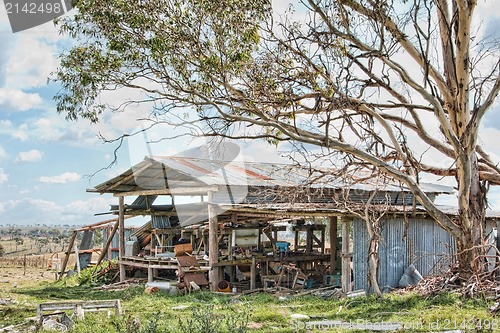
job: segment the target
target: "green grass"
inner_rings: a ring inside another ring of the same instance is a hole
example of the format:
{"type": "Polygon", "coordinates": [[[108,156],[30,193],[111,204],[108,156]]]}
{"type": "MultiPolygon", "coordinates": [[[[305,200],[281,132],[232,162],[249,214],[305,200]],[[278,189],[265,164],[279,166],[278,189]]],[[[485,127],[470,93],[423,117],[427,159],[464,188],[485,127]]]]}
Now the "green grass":
{"type": "MultiPolygon", "coordinates": [[[[0,327],[22,323],[28,318],[36,315],[35,307],[38,303],[59,300],[87,300],[120,299],[125,313],[120,319],[112,315],[108,317],[108,312],[88,313],[83,321],[77,321],[73,333],[118,333],[133,332],[144,333],[167,332],[180,332],[179,321],[186,323],[188,319],[193,317],[193,311],[203,310],[205,314],[200,317],[222,320],[228,316],[234,319],[248,317],[248,322],[257,327],[248,331],[263,332],[342,332],[347,330],[333,329],[310,330],[305,328],[305,322],[291,320],[291,314],[304,314],[315,320],[367,321],[371,323],[394,322],[403,324],[406,328],[400,332],[424,332],[467,328],[466,332],[500,332],[499,325],[500,318],[489,313],[487,309],[493,302],[480,299],[464,299],[457,295],[448,293],[432,297],[424,297],[411,293],[403,294],[388,294],[379,299],[372,297],[346,298],[338,300],[327,300],[312,296],[278,298],[270,294],[241,295],[237,297],[206,292],[194,293],[190,295],[172,296],[165,292],[160,292],[149,295],[145,294],[142,286],[116,291],[97,290],[87,286],[76,286],[71,280],[15,289],[0,285],[0,299],[13,299],[15,303],[0,306],[0,327]],[[178,305],[188,306],[183,309],[172,309],[178,305]],[[133,323],[139,323],[138,327],[134,328],[133,323]]],[[[188,333],[197,333],[196,329],[192,328],[188,333]]],[[[227,331],[221,327],[221,332],[227,331]]]]}

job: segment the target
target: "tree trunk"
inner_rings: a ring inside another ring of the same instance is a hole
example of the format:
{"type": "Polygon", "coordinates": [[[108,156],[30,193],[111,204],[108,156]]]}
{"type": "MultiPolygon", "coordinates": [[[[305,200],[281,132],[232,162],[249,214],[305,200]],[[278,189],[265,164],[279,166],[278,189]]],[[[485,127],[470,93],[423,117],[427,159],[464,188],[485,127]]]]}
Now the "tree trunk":
{"type": "Polygon", "coordinates": [[[376,296],[378,297],[382,296],[382,292],[379,285],[378,279],[380,263],[379,252],[379,247],[380,239],[377,234],[373,236],[375,237],[371,237],[370,242],[368,260],[368,272],[367,270],[369,284],[371,285],[376,296]]]}
{"type": "Polygon", "coordinates": [[[457,256],[459,268],[464,278],[468,278],[472,275],[481,273],[487,271],[486,258],[486,250],[484,242],[484,236],[486,209],[487,202],[486,199],[486,189],[479,179],[479,174],[477,166],[477,158],[475,154],[471,155],[471,182],[468,201],[459,200],[459,218],[458,222],[462,231],[460,239],[457,239],[457,256]]]}
{"type": "Polygon", "coordinates": [[[367,264],[367,277],[369,285],[372,287],[375,294],[378,297],[382,296],[382,292],[380,288],[378,279],[379,273],[380,262],[379,253],[379,247],[381,236],[380,222],[379,219],[371,218],[366,213],[365,221],[370,239],[370,243],[368,251],[367,264]]]}

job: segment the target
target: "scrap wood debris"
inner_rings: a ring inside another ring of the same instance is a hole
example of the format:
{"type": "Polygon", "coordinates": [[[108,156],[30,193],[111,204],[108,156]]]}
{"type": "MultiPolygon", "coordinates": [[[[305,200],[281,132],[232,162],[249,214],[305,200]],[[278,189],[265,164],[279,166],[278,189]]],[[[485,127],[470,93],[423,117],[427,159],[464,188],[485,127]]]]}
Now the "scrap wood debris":
{"type": "Polygon", "coordinates": [[[12,333],[16,333],[36,331],[34,327],[30,327],[28,328],[29,323],[27,322],[19,324],[13,325],[12,325],[0,328],[0,333],[7,332],[12,333]]]}
{"type": "Polygon", "coordinates": [[[278,286],[273,288],[261,288],[250,290],[246,290],[241,293],[241,295],[246,295],[263,292],[270,293],[278,297],[297,297],[309,295],[312,295],[327,299],[330,298],[340,298],[345,295],[340,288],[332,286],[320,288],[316,288],[304,290],[294,290],[287,288],[278,286]]]}
{"type": "Polygon", "coordinates": [[[421,295],[426,296],[431,295],[435,295],[441,292],[455,292],[466,297],[473,297],[480,296],[489,299],[500,299],[500,284],[491,274],[487,274],[481,277],[476,275],[472,276],[465,280],[460,273],[456,269],[452,268],[443,274],[436,276],[425,277],[417,284],[413,286],[409,286],[404,289],[406,291],[415,291],[421,295]]]}
{"type": "Polygon", "coordinates": [[[126,281],[113,283],[111,284],[104,285],[97,287],[96,287],[92,289],[99,290],[121,290],[126,289],[133,286],[138,286],[147,282],[147,279],[139,278],[135,278],[137,279],[127,279],[126,281]]]}

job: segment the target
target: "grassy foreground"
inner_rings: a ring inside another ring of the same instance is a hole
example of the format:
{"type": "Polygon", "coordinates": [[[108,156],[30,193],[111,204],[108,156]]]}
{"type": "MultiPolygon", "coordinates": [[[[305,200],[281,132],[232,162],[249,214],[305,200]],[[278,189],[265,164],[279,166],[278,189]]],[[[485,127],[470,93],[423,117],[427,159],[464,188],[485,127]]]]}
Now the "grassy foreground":
{"type": "MultiPolygon", "coordinates": [[[[45,281],[44,282],[22,283],[15,289],[12,283],[0,283],[0,328],[25,322],[27,318],[36,316],[35,306],[40,303],[61,300],[84,300],[121,299],[125,315],[119,318],[106,312],[86,313],[84,321],[77,321],[73,331],[78,333],[119,332],[142,332],[146,333],[165,332],[212,332],[254,332],[369,332],[373,329],[362,330],[358,324],[357,329],[335,327],[333,323],[353,323],[374,325],[388,323],[401,323],[401,328],[396,332],[431,332],[457,330],[464,332],[500,332],[500,318],[487,312],[492,302],[479,299],[463,299],[453,294],[444,294],[427,298],[410,293],[404,294],[387,294],[381,299],[366,297],[338,299],[325,299],[315,296],[291,297],[265,294],[232,296],[204,292],[181,296],[172,296],[162,292],[146,294],[143,286],[132,287],[126,290],[114,291],[97,290],[87,286],[74,286],[74,280],[57,282],[45,281]],[[293,319],[297,314],[305,315],[309,318],[293,319]],[[319,322],[327,319],[331,322],[319,322]]],[[[27,332],[33,322],[22,329],[27,332]]]]}

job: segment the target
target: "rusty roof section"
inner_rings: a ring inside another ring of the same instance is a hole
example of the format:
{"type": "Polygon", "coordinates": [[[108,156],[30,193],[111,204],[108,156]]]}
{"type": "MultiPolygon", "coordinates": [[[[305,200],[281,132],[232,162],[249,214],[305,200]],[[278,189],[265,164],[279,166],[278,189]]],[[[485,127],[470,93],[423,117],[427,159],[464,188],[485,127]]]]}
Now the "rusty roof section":
{"type": "MultiPolygon", "coordinates": [[[[148,157],[128,170],[88,191],[102,193],[113,193],[180,188],[187,189],[206,186],[240,186],[272,188],[304,187],[315,188],[342,189],[346,187],[366,191],[378,190],[392,192],[399,192],[408,190],[398,182],[385,177],[373,177],[366,171],[357,170],[355,174],[350,174],[348,178],[336,173],[335,169],[324,169],[325,172],[314,171],[298,165],[254,162],[220,161],[188,157],[170,156],[148,157]]],[[[453,188],[434,184],[420,184],[426,193],[453,193],[453,188]]]]}

